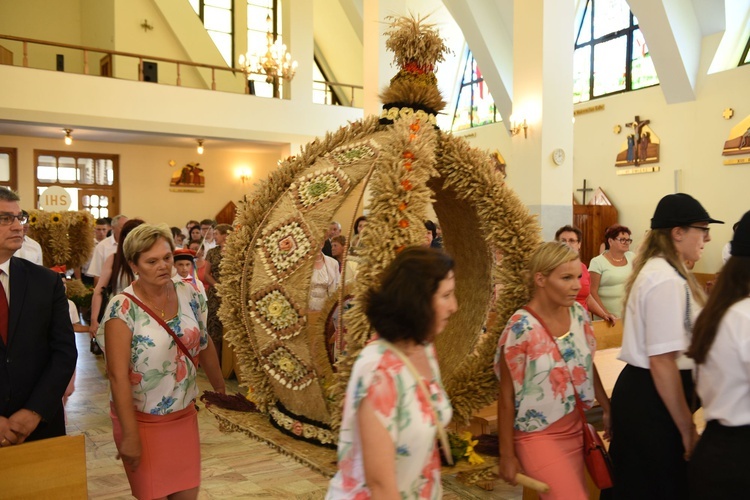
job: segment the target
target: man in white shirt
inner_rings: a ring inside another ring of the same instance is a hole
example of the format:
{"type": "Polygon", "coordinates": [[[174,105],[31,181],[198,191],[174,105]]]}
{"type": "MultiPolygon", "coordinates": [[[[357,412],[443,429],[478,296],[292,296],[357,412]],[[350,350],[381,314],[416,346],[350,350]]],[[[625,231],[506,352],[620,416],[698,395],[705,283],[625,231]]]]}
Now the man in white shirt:
{"type": "Polygon", "coordinates": [[[116,252],[117,248],[117,244],[122,227],[129,218],[124,215],[117,215],[112,220],[112,235],[99,242],[95,248],[92,259],[86,274],[94,278],[94,283],[96,284],[101,273],[103,263],[108,257],[116,252]]]}
{"type": "Polygon", "coordinates": [[[209,219],[205,219],[200,222],[200,226],[201,234],[203,238],[203,247],[206,253],[212,248],[216,247],[216,242],[214,238],[214,228],[216,224],[215,220],[209,219]]]}
{"type": "MultiPolygon", "coordinates": [[[[43,253],[40,244],[27,236],[29,225],[28,221],[23,226],[23,234],[24,232],[23,242],[21,248],[15,252],[14,256],[25,259],[37,265],[43,265],[43,253]]],[[[22,212],[28,217],[27,211],[22,212]]]]}
{"type": "MultiPolygon", "coordinates": [[[[94,248],[99,242],[103,241],[111,230],[110,220],[107,218],[100,218],[96,220],[94,230],[94,248]]],[[[89,286],[94,286],[94,281],[93,277],[88,275],[88,271],[93,257],[93,250],[92,254],[86,263],[81,266],[80,270],[76,270],[75,276],[83,281],[83,283],[89,286]]]]}

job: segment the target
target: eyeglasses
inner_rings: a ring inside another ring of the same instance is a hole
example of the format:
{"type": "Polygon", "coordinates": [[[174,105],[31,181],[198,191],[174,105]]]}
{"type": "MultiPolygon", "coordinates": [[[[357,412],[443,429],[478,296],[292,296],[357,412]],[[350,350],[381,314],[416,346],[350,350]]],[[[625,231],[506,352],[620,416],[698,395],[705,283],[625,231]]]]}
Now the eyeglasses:
{"type": "Polygon", "coordinates": [[[709,235],[710,229],[710,227],[698,226],[694,226],[690,225],[686,227],[702,230],[704,232],[704,236],[705,236],[709,235]]]}
{"type": "Polygon", "coordinates": [[[28,214],[22,213],[17,215],[6,213],[4,214],[0,214],[0,226],[7,226],[13,224],[14,219],[18,219],[19,223],[24,226],[28,220],[28,214]]]}
{"type": "Polygon", "coordinates": [[[618,238],[615,240],[623,244],[628,244],[632,243],[633,240],[629,238],[618,238]]]}

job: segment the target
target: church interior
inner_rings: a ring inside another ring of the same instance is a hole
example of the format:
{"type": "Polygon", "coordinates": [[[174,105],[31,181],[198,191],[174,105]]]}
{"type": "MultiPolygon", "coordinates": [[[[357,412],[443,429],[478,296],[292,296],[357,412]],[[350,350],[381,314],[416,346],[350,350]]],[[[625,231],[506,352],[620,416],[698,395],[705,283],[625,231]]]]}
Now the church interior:
{"type": "MultiPolygon", "coordinates": [[[[70,210],[87,210],[100,217],[122,214],[182,228],[189,219],[217,218],[232,202],[236,207],[262,193],[263,183],[309,145],[324,141],[330,133],[383,111],[380,95],[397,71],[386,45],[387,16],[428,16],[451,50],[434,70],[445,105],[436,122],[441,132],[495,157],[502,168],[504,182],[539,223],[542,241],[552,240],[558,227],[576,222],[586,226],[583,257],[597,255],[606,225],[616,222],[630,228],[635,249],[647,232],[656,202],[667,193],[685,192],[700,200],[711,215],[728,223],[711,229],[711,240],[693,271],[708,281],[722,266],[721,249],[732,238],[732,225],[749,207],[742,202],[750,182],[750,0],[573,0],[129,0],[0,0],[0,184],[18,192],[24,208],[31,210],[42,191],[54,186],[64,188],[72,199],[70,210]],[[266,70],[260,59],[278,38],[295,65],[266,70]],[[613,206],[603,223],[601,206],[613,206]],[[597,18],[596,5],[611,18],[597,18]]],[[[221,432],[233,427],[202,406],[199,413],[203,462],[201,498],[323,498],[330,475],[242,432],[221,432]]],[[[127,498],[129,490],[111,438],[104,362],[87,352],[87,338],[78,333],[79,357],[77,389],[68,404],[68,434],[85,436],[88,498],[127,498]]],[[[530,498],[519,488],[496,483],[492,492],[451,479],[445,483],[445,498],[530,498]]],[[[608,391],[622,366],[616,358],[617,334],[609,331],[599,341],[603,356],[596,360],[608,391]]],[[[368,212],[368,192],[364,185],[333,214],[349,240],[355,216],[368,212]]],[[[495,425],[493,410],[477,409],[473,423],[485,430],[495,425]]],[[[248,385],[231,378],[227,394],[248,385]]],[[[461,237],[461,226],[447,232],[461,237]]],[[[200,389],[210,388],[204,375],[200,389]]]]}

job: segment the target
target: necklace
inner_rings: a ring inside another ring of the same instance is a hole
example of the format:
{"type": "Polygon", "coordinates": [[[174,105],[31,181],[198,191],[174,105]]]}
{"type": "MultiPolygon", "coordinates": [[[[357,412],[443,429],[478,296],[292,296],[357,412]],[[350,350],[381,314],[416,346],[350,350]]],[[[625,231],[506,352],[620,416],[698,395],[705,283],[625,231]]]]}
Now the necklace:
{"type": "MultiPolygon", "coordinates": [[[[167,286],[167,290],[166,297],[163,302],[161,308],[157,307],[154,307],[154,302],[149,298],[146,302],[155,309],[156,309],[160,312],[161,318],[165,318],[165,311],[167,302],[168,304],[170,293],[169,286],[167,286]]],[[[145,295],[144,293],[140,294],[143,295],[145,300],[145,295]]],[[[139,288],[142,288],[142,285],[139,285],[139,288]]]]}
{"type": "Polygon", "coordinates": [[[622,262],[625,258],[624,256],[618,259],[615,258],[611,255],[613,254],[608,254],[610,258],[613,262],[622,262]]]}

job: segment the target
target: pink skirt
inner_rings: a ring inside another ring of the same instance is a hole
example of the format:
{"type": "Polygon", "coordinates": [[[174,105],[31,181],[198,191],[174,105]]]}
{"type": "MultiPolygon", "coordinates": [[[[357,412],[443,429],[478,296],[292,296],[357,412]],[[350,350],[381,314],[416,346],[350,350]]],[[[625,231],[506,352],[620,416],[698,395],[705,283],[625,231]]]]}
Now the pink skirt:
{"type": "Polygon", "coordinates": [[[583,453],[582,421],[576,410],[540,431],[530,432],[514,431],[514,440],[516,453],[526,475],[550,485],[550,493],[538,495],[542,500],[587,500],[589,496],[585,475],[585,467],[583,453]]]}
{"type": "MultiPolygon", "coordinates": [[[[140,500],[158,498],[200,486],[200,447],[196,409],[192,403],[187,408],[167,415],[152,415],[135,411],[140,435],[142,451],[140,463],[135,471],[128,467],[124,467],[134,496],[140,500]]],[[[112,405],[110,414],[113,424],[113,434],[116,445],[119,451],[122,437],[122,428],[112,405]]]]}

